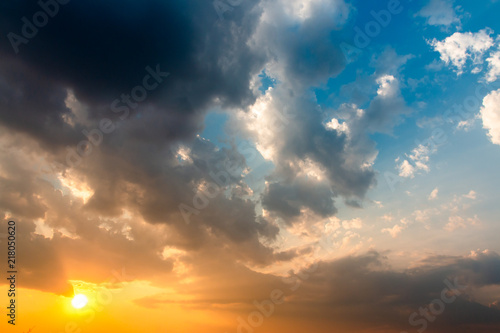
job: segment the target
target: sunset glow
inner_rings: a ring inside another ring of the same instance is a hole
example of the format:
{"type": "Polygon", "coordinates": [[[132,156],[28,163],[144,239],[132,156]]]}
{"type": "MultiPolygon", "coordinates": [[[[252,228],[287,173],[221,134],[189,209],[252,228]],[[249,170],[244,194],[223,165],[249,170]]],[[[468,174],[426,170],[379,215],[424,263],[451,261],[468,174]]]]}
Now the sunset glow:
{"type": "Polygon", "coordinates": [[[71,302],[72,306],[76,309],[80,309],[86,306],[88,302],[88,300],[86,296],[82,294],[78,294],[76,295],[75,295],[71,302]]]}

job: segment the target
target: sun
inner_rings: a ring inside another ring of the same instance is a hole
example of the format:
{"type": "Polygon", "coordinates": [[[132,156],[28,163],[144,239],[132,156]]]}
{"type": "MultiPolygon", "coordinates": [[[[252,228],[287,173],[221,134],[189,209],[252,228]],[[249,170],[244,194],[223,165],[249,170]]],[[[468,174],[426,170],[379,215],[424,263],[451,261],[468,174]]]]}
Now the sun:
{"type": "Polygon", "coordinates": [[[88,300],[86,296],[82,294],[78,294],[76,295],[75,295],[71,302],[73,307],[76,309],[80,309],[84,307],[88,302],[88,300]]]}

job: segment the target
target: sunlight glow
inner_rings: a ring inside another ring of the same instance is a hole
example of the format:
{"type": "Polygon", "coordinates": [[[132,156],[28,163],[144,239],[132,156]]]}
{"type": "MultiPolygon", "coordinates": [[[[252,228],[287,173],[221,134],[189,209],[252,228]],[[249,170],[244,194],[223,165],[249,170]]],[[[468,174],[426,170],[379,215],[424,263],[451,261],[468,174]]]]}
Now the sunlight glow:
{"type": "Polygon", "coordinates": [[[87,297],[85,295],[81,294],[77,294],[72,300],[72,306],[76,309],[80,309],[87,305],[88,301],[87,297]]]}

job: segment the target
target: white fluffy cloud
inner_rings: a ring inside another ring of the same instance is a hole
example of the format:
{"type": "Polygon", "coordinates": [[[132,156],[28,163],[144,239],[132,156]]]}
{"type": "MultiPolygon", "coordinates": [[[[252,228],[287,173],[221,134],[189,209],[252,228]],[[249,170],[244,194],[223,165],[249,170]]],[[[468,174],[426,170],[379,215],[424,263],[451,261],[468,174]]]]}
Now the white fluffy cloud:
{"type": "Polygon", "coordinates": [[[441,60],[445,62],[448,65],[452,65],[456,68],[458,75],[462,74],[467,61],[470,58],[475,66],[472,72],[476,72],[478,68],[484,61],[484,53],[494,45],[494,40],[490,35],[494,32],[490,29],[483,29],[476,33],[469,32],[463,33],[456,32],[442,41],[439,41],[435,39],[430,42],[436,51],[440,53],[441,60]]]}
{"type": "Polygon", "coordinates": [[[430,169],[428,165],[430,155],[436,152],[436,147],[421,144],[412,150],[411,154],[406,155],[407,159],[399,159],[401,158],[396,159],[397,164],[398,162],[397,168],[399,171],[399,176],[406,178],[412,178],[420,171],[424,171],[429,172],[430,169]]]}
{"type": "Polygon", "coordinates": [[[500,76],[500,50],[494,52],[493,51],[487,59],[489,70],[487,74],[486,79],[488,82],[493,82],[497,80],[500,76]]]}
{"type": "Polygon", "coordinates": [[[480,111],[481,117],[483,122],[483,126],[488,132],[489,137],[494,144],[500,145],[500,89],[492,92],[486,96],[483,100],[483,105],[480,111]]]}

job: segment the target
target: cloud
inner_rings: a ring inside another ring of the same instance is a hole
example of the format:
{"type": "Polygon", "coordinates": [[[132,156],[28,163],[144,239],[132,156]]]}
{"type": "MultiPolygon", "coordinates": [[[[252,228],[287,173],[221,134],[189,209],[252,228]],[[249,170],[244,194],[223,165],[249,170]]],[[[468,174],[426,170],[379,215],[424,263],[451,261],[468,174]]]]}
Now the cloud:
{"type": "Polygon", "coordinates": [[[500,89],[495,91],[490,92],[483,100],[483,104],[480,110],[480,115],[483,123],[483,127],[487,130],[489,137],[492,143],[500,145],[500,89]]]}
{"type": "Polygon", "coordinates": [[[448,222],[445,226],[444,229],[448,231],[453,231],[457,229],[463,229],[467,227],[469,225],[476,225],[480,222],[476,215],[474,218],[467,218],[465,219],[459,216],[450,216],[448,220],[448,222]]]}
{"type": "Polygon", "coordinates": [[[494,45],[494,41],[491,35],[494,32],[490,29],[483,29],[476,33],[469,32],[463,33],[457,32],[441,41],[435,39],[429,42],[436,52],[440,53],[441,60],[447,64],[455,67],[458,75],[463,73],[467,60],[471,59],[475,68],[483,64],[484,60],[484,53],[494,45]]]}
{"type": "Polygon", "coordinates": [[[439,206],[430,208],[425,206],[414,211],[411,218],[416,222],[422,223],[427,230],[432,230],[437,228],[452,231],[457,229],[480,225],[481,221],[471,208],[473,203],[472,200],[476,200],[477,196],[476,192],[471,190],[469,193],[461,195],[455,195],[451,198],[442,198],[445,200],[439,200],[442,202],[439,206]]]}
{"type": "MultiPolygon", "coordinates": [[[[365,328],[375,330],[379,327],[389,331],[393,329],[398,332],[413,327],[408,324],[408,318],[412,312],[418,312],[419,307],[429,304],[446,286],[443,281],[449,279],[459,278],[462,284],[467,286],[466,292],[473,296],[475,290],[487,285],[498,285],[500,281],[500,270],[493,268],[500,262],[498,254],[489,252],[483,253],[474,258],[449,258],[448,263],[446,258],[430,257],[414,270],[398,271],[384,267],[384,259],[380,254],[372,252],[363,256],[345,258],[328,263],[320,263],[316,274],[306,281],[294,299],[296,304],[301,300],[306,301],[306,296],[321,290],[324,296],[319,299],[310,299],[308,305],[320,309],[316,313],[320,317],[329,315],[332,322],[355,321],[355,318],[364,318],[363,323],[358,329],[365,328]],[[319,305],[324,304],[328,308],[323,308],[319,305]],[[344,320],[339,318],[346,315],[344,320]]],[[[459,296],[456,302],[449,305],[437,322],[429,323],[436,332],[448,332],[463,325],[479,326],[487,323],[498,326],[500,317],[485,304],[471,298],[459,296]],[[458,321],[454,321],[458,313],[466,315],[458,321]],[[481,320],[478,316],[479,312],[485,315],[481,320]]]]}
{"type": "Polygon", "coordinates": [[[500,78],[500,50],[491,53],[489,57],[485,60],[488,62],[488,66],[489,70],[487,74],[486,79],[488,82],[493,82],[500,78]]]}
{"type": "Polygon", "coordinates": [[[398,55],[392,47],[387,47],[381,53],[374,56],[370,62],[370,66],[375,68],[375,72],[368,76],[359,75],[354,81],[342,86],[339,101],[340,106],[336,112],[342,121],[342,125],[348,128],[349,136],[360,143],[367,133],[378,133],[391,134],[395,126],[400,125],[411,112],[402,95],[401,72],[408,61],[415,57],[411,55],[398,55]]]}
{"type": "Polygon", "coordinates": [[[361,229],[363,226],[362,220],[359,218],[355,218],[355,219],[343,221],[342,224],[343,228],[348,230],[351,229],[361,229]]]}
{"type": "Polygon", "coordinates": [[[449,0],[431,0],[428,4],[419,11],[416,15],[423,17],[427,19],[427,24],[437,26],[443,26],[447,27],[454,24],[460,26],[460,20],[453,6],[453,1],[449,0]]]}
{"type": "MultiPolygon", "coordinates": [[[[425,258],[411,269],[398,269],[391,267],[386,257],[380,253],[373,251],[361,255],[344,257],[331,261],[313,263],[300,270],[291,272],[289,277],[282,279],[269,275],[244,272],[239,268],[230,271],[235,278],[225,284],[215,278],[229,271],[213,270],[214,279],[208,280],[203,289],[197,289],[204,297],[191,300],[177,300],[167,294],[157,294],[136,300],[137,305],[158,307],[173,303],[186,308],[223,308],[234,313],[234,318],[240,317],[246,319],[251,312],[256,311],[255,302],[261,303],[269,299],[269,293],[275,288],[283,292],[286,302],[275,307],[275,315],[266,318],[266,326],[279,325],[289,330],[314,326],[316,332],[330,332],[332,325],[343,331],[373,331],[396,332],[422,329],[421,321],[413,327],[409,322],[409,317],[416,313],[415,320],[424,318],[419,309],[425,310],[433,300],[440,298],[444,289],[453,301],[445,304],[444,311],[427,322],[427,327],[438,333],[444,333],[453,331],[474,332],[487,325],[491,332],[500,327],[500,313],[490,300],[480,296],[482,287],[500,289],[500,255],[490,251],[479,252],[469,256],[433,256],[425,258]]],[[[239,325],[235,319],[232,330],[239,325]]]]}
{"type": "Polygon", "coordinates": [[[462,196],[469,199],[474,200],[477,198],[477,193],[475,191],[471,190],[468,194],[462,196]]]}
{"type": "MultiPolygon", "coordinates": [[[[202,131],[205,113],[212,107],[245,109],[254,104],[257,97],[251,83],[270,59],[262,50],[272,44],[252,46],[258,24],[262,30],[261,16],[263,9],[254,1],[247,2],[219,23],[211,2],[195,1],[172,3],[150,0],[138,6],[132,3],[120,5],[120,13],[110,9],[119,3],[71,3],[35,38],[21,48],[19,55],[14,56],[6,38],[0,42],[0,52],[4,60],[0,65],[0,112],[1,144],[14,158],[3,164],[0,182],[13,190],[1,193],[0,207],[31,222],[49,216],[42,223],[52,230],[67,230],[81,238],[74,243],[85,248],[90,237],[114,238],[109,247],[125,247],[130,236],[135,242],[142,227],[123,218],[124,211],[147,225],[165,227],[144,249],[152,255],[150,263],[157,262],[153,255],[168,245],[190,252],[217,246],[215,240],[240,248],[232,253],[247,263],[264,265],[274,262],[280,255],[263,242],[273,241],[280,229],[255,212],[261,198],[249,196],[244,178],[247,158],[234,146],[222,149],[196,135],[202,131]],[[126,121],[119,121],[110,109],[111,103],[142,82],[147,66],[157,67],[172,74],[134,110],[126,121]],[[81,131],[96,128],[103,117],[112,119],[117,129],[106,136],[79,165],[72,167],[66,164],[66,147],[74,147],[85,138],[81,131]],[[187,225],[179,209],[180,203],[195,207],[204,205],[202,192],[214,184],[221,191],[202,209],[193,208],[192,223],[187,225]],[[20,167],[42,157],[52,166],[49,175],[20,167]],[[165,232],[176,236],[176,241],[164,243],[165,232]],[[91,18],[85,29],[78,23],[91,18]],[[102,229],[98,225],[112,225],[111,230],[102,229]],[[229,164],[235,173],[226,172],[229,164]],[[118,219],[112,224],[108,219],[118,219]]],[[[284,52],[279,59],[292,64],[284,67],[288,75],[322,77],[324,68],[331,68],[330,76],[344,68],[340,51],[333,61],[328,52],[339,47],[333,44],[320,55],[323,63],[317,69],[314,61],[293,75],[294,62],[302,59],[287,59],[292,53],[284,52]]],[[[303,181],[297,181],[293,186],[311,208],[322,214],[334,214],[333,200],[322,205],[312,201],[307,194],[316,193],[303,181]]],[[[0,13],[5,29],[15,31],[20,28],[18,17],[25,15],[21,2],[0,13]]],[[[327,32],[318,30],[309,21],[303,31],[312,44],[327,32]]],[[[327,159],[329,146],[337,138],[334,133],[317,154],[327,159]]],[[[323,15],[322,7],[312,3],[307,15],[323,15]]],[[[345,7],[341,3],[324,2],[325,6],[334,12],[345,7]]],[[[171,269],[171,262],[162,264],[167,275],[171,269]]],[[[327,17],[322,18],[324,26],[329,27],[327,17]]],[[[368,183],[373,179],[373,173],[367,173],[368,183]]],[[[302,45],[284,45],[293,49],[302,45]]],[[[364,193],[364,184],[356,193],[364,193]]],[[[268,202],[277,202],[279,198],[270,198],[268,202]]],[[[317,116],[315,126],[322,126],[317,116]]],[[[334,195],[330,188],[324,194],[334,195]]],[[[298,42],[290,36],[289,43],[298,42]]],[[[28,11],[37,7],[27,6],[28,11]]]]}
{"type": "MultiPolygon", "coordinates": [[[[7,98],[0,108],[0,119],[3,123],[34,136],[54,149],[76,144],[82,137],[82,123],[72,128],[62,120],[71,114],[64,102],[68,95],[67,90],[71,89],[78,101],[88,106],[90,122],[94,122],[104,116],[111,117],[110,104],[142,82],[147,65],[171,74],[133,113],[139,113],[148,107],[156,110],[155,121],[162,125],[148,129],[159,138],[161,132],[167,140],[194,138],[204,118],[199,116],[216,100],[224,107],[252,103],[254,98],[250,85],[251,77],[262,69],[264,58],[249,49],[247,43],[251,37],[260,13],[252,11],[255,1],[244,2],[237,13],[227,18],[226,24],[241,24],[237,34],[222,23],[214,25],[217,16],[211,2],[192,0],[183,3],[148,0],[140,5],[130,2],[125,4],[115,1],[100,3],[69,3],[26,45],[21,45],[19,54],[15,55],[7,38],[0,40],[0,51],[3,60],[0,69],[0,96],[7,98]],[[120,12],[111,9],[120,6],[120,12]],[[77,22],[87,22],[84,26],[77,22]]],[[[5,31],[21,32],[21,17],[40,10],[36,4],[22,0],[0,14],[5,31]]]]}
{"type": "MultiPolygon", "coordinates": [[[[345,24],[351,21],[352,5],[339,0],[277,1],[246,1],[219,20],[210,0],[173,1],[147,0],[140,3],[112,1],[97,2],[72,2],[15,56],[7,39],[0,40],[0,189],[0,211],[5,218],[15,216],[20,228],[22,287],[63,295],[71,293],[70,281],[79,280],[99,284],[124,267],[130,275],[128,281],[147,282],[153,288],[170,288],[178,293],[178,299],[166,292],[136,300],[135,305],[155,308],[174,303],[192,309],[220,309],[247,314],[255,299],[266,299],[272,289],[289,288],[280,277],[293,266],[314,257],[316,244],[323,240],[326,250],[357,251],[371,241],[363,234],[371,231],[367,218],[335,218],[339,207],[363,207],[368,191],[376,185],[375,159],[378,153],[372,133],[390,134],[411,111],[405,103],[403,68],[412,55],[399,56],[391,47],[372,59],[373,73],[362,78],[368,87],[360,100],[349,100],[330,108],[324,107],[310,88],[323,85],[343,71],[347,63],[339,46],[345,24]],[[145,101],[130,109],[129,119],[121,120],[109,107],[117,98],[125,108],[127,97],[148,73],[147,66],[171,73],[145,101]],[[82,131],[97,128],[103,118],[111,118],[116,128],[77,165],[67,165],[67,147],[73,148],[86,138],[82,131]],[[205,116],[214,109],[228,116],[223,140],[217,142],[204,138],[205,116]],[[248,176],[261,156],[271,168],[253,183],[248,176]],[[263,69],[277,84],[261,95],[259,76],[263,69]],[[180,206],[190,207],[188,224],[180,206]],[[239,145],[248,139],[250,150],[239,145]]],[[[498,256],[482,253],[474,258],[455,258],[431,267],[421,265],[419,270],[393,270],[381,253],[371,252],[364,255],[319,262],[315,273],[295,269],[294,274],[309,274],[297,292],[287,294],[287,303],[277,318],[296,330],[322,319],[318,332],[335,328],[396,330],[407,323],[407,315],[439,293],[444,278],[456,274],[474,278],[472,286],[497,285],[498,256]]],[[[19,19],[39,8],[20,0],[0,12],[0,21],[4,31],[20,31],[19,19]]],[[[471,325],[495,322],[496,309],[464,297],[457,302],[472,316],[462,320],[471,325]]],[[[403,173],[407,178],[427,169],[432,149],[420,145],[405,157],[403,173]]],[[[397,239],[409,222],[401,219],[399,224],[381,231],[397,239]]],[[[475,222],[465,218],[453,221],[452,227],[475,222]]]]}
{"type": "MultiPolygon", "coordinates": [[[[160,257],[166,246],[191,254],[201,250],[216,257],[221,243],[231,254],[226,260],[260,267],[293,259],[298,253],[281,251],[272,245],[281,230],[276,223],[263,217],[258,210],[264,205],[275,213],[295,217],[297,207],[322,216],[335,215],[334,197],[342,196],[347,200],[362,199],[376,177],[368,162],[373,162],[373,144],[348,143],[341,133],[325,127],[317,104],[307,92],[308,84],[321,82],[341,72],[345,65],[344,55],[335,41],[325,42],[348,18],[350,9],[343,1],[311,1],[302,9],[297,2],[284,12],[283,5],[290,2],[267,2],[247,1],[219,22],[211,2],[192,0],[183,3],[148,0],[140,5],[113,1],[98,3],[70,3],[34,38],[15,55],[7,38],[0,40],[0,139],[1,159],[0,184],[10,190],[0,192],[0,209],[16,216],[33,230],[32,236],[61,253],[61,264],[54,269],[54,280],[74,279],[103,280],[109,274],[106,260],[113,260],[116,265],[131,265],[135,276],[160,281],[176,275],[174,259],[160,257]],[[233,143],[223,149],[201,137],[206,113],[213,108],[220,108],[232,114],[250,113],[262,106],[271,117],[280,117],[279,111],[290,107],[292,117],[280,141],[256,120],[256,133],[245,127],[245,131],[258,147],[273,150],[270,159],[280,160],[265,193],[253,194],[245,180],[252,157],[233,143]],[[127,96],[148,74],[147,66],[171,74],[142,102],[128,108],[131,114],[123,121],[110,108],[117,99],[127,109],[127,96]],[[103,138],[78,165],[67,165],[67,148],[74,148],[87,137],[81,132],[96,129],[103,118],[111,119],[117,130],[103,138]],[[291,85],[277,87],[262,99],[254,81],[266,66],[274,77],[290,78],[291,85]],[[188,225],[179,207],[182,203],[192,208],[188,225]],[[32,169],[41,158],[49,170],[32,169]],[[141,249],[134,254],[130,250],[135,246],[141,249]],[[299,23],[300,30],[290,29],[299,23]]],[[[3,29],[18,32],[21,17],[39,9],[36,5],[21,1],[0,13],[3,29]]],[[[31,263],[25,267],[35,273],[42,268],[31,263]]],[[[37,287],[34,277],[27,284],[37,287]]]]}
{"type": "Polygon", "coordinates": [[[337,39],[341,38],[339,31],[351,16],[352,8],[342,0],[327,1],[323,0],[293,1],[280,0],[278,1],[263,1],[258,4],[263,12],[250,44],[254,51],[264,55],[269,61],[266,65],[266,72],[281,82],[286,82],[296,88],[314,85],[338,74],[346,66],[346,61],[337,39]],[[332,39],[332,35],[337,37],[332,39]]]}
{"type": "Polygon", "coordinates": [[[385,228],[381,230],[383,231],[381,232],[390,234],[393,238],[396,238],[404,229],[404,227],[399,225],[395,225],[391,228],[385,228]]]}
{"type": "Polygon", "coordinates": [[[433,200],[437,199],[438,195],[439,189],[436,187],[430,194],[428,198],[428,200],[433,200]]]}
{"type": "Polygon", "coordinates": [[[414,178],[420,171],[424,171],[429,172],[430,168],[428,164],[430,159],[430,155],[436,152],[436,146],[428,146],[420,144],[415,148],[414,148],[410,154],[406,154],[406,159],[402,159],[400,158],[396,159],[397,164],[397,168],[399,171],[399,176],[406,178],[414,178]]]}
{"type": "Polygon", "coordinates": [[[376,80],[378,86],[377,95],[371,102],[367,109],[363,111],[362,115],[357,122],[352,126],[357,128],[358,130],[372,132],[391,133],[393,127],[402,122],[402,116],[407,114],[411,111],[406,107],[406,103],[401,95],[399,80],[394,76],[389,74],[385,74],[378,77],[376,80]]]}
{"type": "Polygon", "coordinates": [[[285,217],[300,216],[302,207],[307,208],[322,217],[328,217],[338,212],[334,206],[333,193],[329,186],[324,184],[315,182],[308,179],[301,178],[295,180],[290,184],[276,183],[268,184],[268,188],[264,194],[262,204],[266,209],[280,213],[285,217]]]}
{"type": "MultiPolygon", "coordinates": [[[[283,59],[284,63],[273,63],[265,71],[270,75],[276,75],[280,82],[260,96],[253,106],[234,115],[229,126],[237,135],[243,135],[255,142],[257,148],[263,157],[273,162],[276,170],[266,179],[267,183],[262,202],[267,210],[277,212],[282,217],[297,219],[302,209],[309,208],[321,218],[337,213],[333,200],[340,196],[346,204],[360,207],[367,189],[373,185],[374,177],[372,166],[377,154],[373,143],[366,133],[390,133],[395,126],[402,122],[404,116],[410,112],[401,93],[399,78],[399,70],[412,56],[398,56],[393,49],[387,48],[372,62],[378,71],[368,79],[376,86],[376,94],[365,109],[360,109],[354,104],[343,103],[337,110],[330,111],[327,121],[323,118],[328,110],[324,110],[311,97],[303,80],[296,81],[293,77],[297,73],[284,71],[287,58],[283,59]],[[312,185],[317,193],[322,193],[322,199],[316,201],[327,209],[317,209],[308,202],[308,197],[314,197],[303,193],[312,193],[312,185]],[[309,189],[305,191],[304,181],[307,180],[309,189]]],[[[317,77],[317,83],[321,83],[321,78],[317,77]]],[[[277,48],[275,44],[268,48],[277,48]]]]}
{"type": "Polygon", "coordinates": [[[283,83],[269,90],[250,108],[249,112],[241,111],[232,118],[230,127],[236,132],[254,141],[259,152],[274,164],[275,168],[271,175],[266,178],[268,184],[263,195],[263,203],[267,209],[277,212],[282,216],[298,217],[301,207],[309,208],[319,216],[325,217],[336,213],[333,198],[340,196],[349,201],[353,199],[362,200],[367,190],[374,182],[374,173],[370,166],[375,155],[370,144],[358,139],[350,140],[346,133],[323,124],[321,108],[310,99],[308,95],[298,89],[293,92],[287,84],[283,83]]]}

